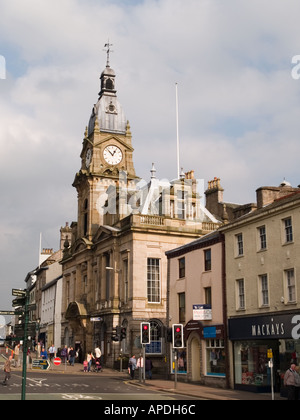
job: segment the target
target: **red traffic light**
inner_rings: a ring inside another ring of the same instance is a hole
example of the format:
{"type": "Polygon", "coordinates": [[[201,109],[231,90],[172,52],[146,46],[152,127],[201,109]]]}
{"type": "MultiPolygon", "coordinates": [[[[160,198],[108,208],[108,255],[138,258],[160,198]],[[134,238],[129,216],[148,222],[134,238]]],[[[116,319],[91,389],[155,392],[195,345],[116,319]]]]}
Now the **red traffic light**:
{"type": "Polygon", "coordinates": [[[151,340],[150,335],[150,323],[146,322],[145,323],[141,323],[141,344],[150,344],[151,340]]]}
{"type": "Polygon", "coordinates": [[[177,333],[181,332],[181,328],[179,327],[177,327],[176,330],[177,333]]]}

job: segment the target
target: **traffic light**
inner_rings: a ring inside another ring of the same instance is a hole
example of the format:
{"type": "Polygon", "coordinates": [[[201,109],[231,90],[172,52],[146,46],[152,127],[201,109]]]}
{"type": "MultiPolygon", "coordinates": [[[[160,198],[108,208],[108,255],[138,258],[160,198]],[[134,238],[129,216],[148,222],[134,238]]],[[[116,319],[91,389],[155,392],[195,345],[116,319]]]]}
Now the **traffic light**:
{"type": "Polygon", "coordinates": [[[120,338],[121,340],[120,341],[124,340],[125,338],[126,340],[126,329],[127,328],[123,327],[121,329],[121,334],[120,338]]]}
{"type": "Polygon", "coordinates": [[[141,344],[150,344],[150,323],[148,322],[143,322],[145,323],[141,323],[141,344]]]}
{"type": "Polygon", "coordinates": [[[117,341],[121,341],[120,339],[121,333],[121,329],[118,325],[117,327],[113,328],[112,337],[112,341],[119,342],[117,341]]]}
{"type": "Polygon", "coordinates": [[[172,328],[168,328],[167,326],[166,333],[166,340],[168,343],[172,343],[172,328]]]}
{"type": "Polygon", "coordinates": [[[184,348],[183,328],[183,325],[181,324],[175,324],[172,326],[173,342],[173,348],[184,348]]]}

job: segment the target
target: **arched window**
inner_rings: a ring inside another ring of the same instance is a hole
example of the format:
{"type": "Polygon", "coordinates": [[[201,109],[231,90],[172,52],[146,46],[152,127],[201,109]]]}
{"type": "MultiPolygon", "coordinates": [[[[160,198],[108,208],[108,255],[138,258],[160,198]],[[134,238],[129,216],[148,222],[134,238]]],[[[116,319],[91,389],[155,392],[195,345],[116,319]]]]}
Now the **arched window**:
{"type": "Polygon", "coordinates": [[[162,354],[164,350],[162,346],[163,346],[163,326],[161,322],[157,320],[152,320],[150,321],[150,325],[151,343],[148,345],[146,345],[146,353],[147,355],[152,354],[162,354]]]}
{"type": "Polygon", "coordinates": [[[107,90],[113,90],[113,81],[111,79],[107,79],[106,82],[106,84],[105,85],[107,90]]]}

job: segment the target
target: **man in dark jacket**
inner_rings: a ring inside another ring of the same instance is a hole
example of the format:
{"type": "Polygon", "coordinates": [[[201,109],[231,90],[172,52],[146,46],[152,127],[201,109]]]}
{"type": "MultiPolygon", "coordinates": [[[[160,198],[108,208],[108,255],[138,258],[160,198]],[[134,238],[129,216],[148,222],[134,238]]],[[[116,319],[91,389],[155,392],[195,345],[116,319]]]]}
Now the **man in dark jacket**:
{"type": "Polygon", "coordinates": [[[146,358],[145,368],[146,372],[146,377],[148,374],[148,376],[151,381],[152,377],[152,370],[153,366],[152,361],[148,358],[146,358]]]}

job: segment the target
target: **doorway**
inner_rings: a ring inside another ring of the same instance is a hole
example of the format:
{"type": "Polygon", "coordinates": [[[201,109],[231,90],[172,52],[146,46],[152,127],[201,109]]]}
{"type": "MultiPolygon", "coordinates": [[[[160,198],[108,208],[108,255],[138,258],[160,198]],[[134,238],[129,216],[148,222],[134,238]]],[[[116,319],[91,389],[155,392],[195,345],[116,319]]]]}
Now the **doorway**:
{"type": "Polygon", "coordinates": [[[198,382],[201,380],[200,357],[200,343],[198,339],[194,337],[191,341],[191,365],[192,381],[194,382],[198,382]]]}

